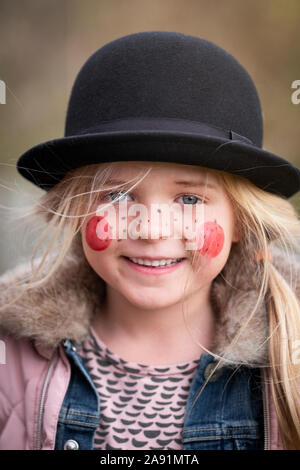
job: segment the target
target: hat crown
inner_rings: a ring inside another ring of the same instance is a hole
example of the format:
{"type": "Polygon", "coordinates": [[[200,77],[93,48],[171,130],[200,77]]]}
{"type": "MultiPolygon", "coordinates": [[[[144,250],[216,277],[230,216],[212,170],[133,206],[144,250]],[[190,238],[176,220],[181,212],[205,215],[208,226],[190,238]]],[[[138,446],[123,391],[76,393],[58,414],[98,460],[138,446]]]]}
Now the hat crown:
{"type": "Polygon", "coordinates": [[[254,83],[247,71],[231,54],[215,44],[202,38],[175,32],[159,31],[150,31],[127,35],[107,43],[88,58],[81,68],[73,85],[68,105],[65,129],[65,137],[88,132],[104,121],[134,118],[168,118],[192,121],[207,124],[235,132],[249,139],[258,147],[262,147],[263,135],[263,123],[260,100],[254,83]]]}

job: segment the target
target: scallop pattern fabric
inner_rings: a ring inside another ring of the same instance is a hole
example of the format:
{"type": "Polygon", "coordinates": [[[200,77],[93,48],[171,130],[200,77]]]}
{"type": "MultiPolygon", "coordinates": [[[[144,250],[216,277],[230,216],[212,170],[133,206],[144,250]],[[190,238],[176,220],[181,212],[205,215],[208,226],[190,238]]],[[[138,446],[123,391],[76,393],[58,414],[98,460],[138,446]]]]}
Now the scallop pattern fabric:
{"type": "Polygon", "coordinates": [[[108,349],[105,344],[91,327],[90,334],[78,350],[78,354],[83,358],[99,393],[100,401],[100,422],[95,434],[94,449],[111,450],[146,450],[183,449],[182,437],[185,409],[190,387],[200,358],[185,363],[166,365],[146,365],[126,361],[108,349]]]}

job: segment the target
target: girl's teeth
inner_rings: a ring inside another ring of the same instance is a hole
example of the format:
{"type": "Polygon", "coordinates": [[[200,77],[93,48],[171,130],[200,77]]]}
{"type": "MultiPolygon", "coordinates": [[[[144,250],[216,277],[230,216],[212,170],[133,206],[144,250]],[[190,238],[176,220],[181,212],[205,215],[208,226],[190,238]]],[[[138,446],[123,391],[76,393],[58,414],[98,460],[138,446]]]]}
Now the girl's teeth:
{"type": "Polygon", "coordinates": [[[150,266],[155,267],[168,265],[176,263],[181,260],[179,259],[167,259],[150,261],[150,260],[135,258],[128,258],[135,263],[142,265],[150,266]]]}

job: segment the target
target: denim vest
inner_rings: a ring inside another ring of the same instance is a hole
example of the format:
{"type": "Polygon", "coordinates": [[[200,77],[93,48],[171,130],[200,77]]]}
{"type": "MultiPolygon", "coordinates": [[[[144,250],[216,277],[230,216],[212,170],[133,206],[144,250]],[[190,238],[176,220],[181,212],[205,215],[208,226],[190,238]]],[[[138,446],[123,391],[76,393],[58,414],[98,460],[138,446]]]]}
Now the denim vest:
{"type": "MultiPolygon", "coordinates": [[[[260,369],[243,366],[235,370],[231,367],[224,367],[216,371],[199,396],[201,388],[213,365],[215,360],[213,356],[207,353],[202,353],[191,385],[187,402],[182,437],[183,450],[264,450],[264,413],[260,369]]],[[[76,353],[76,349],[70,340],[65,340],[62,344],[71,366],[71,379],[59,415],[55,446],[55,450],[92,450],[94,436],[100,419],[101,405],[98,393],[86,366],[82,358],[76,353]]]]}

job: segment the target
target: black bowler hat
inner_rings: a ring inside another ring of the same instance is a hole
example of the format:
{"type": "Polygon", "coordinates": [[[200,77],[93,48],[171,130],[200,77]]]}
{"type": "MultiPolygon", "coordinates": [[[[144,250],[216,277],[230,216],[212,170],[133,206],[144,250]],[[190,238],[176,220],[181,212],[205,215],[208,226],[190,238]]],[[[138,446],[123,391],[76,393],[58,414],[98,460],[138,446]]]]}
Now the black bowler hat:
{"type": "Polygon", "coordinates": [[[249,74],[232,55],[210,41],[197,37],[176,32],[158,31],[148,31],[128,35],[109,42],[92,54],[81,68],[75,80],[68,105],[64,137],[41,143],[26,151],[18,160],[17,167],[20,174],[37,186],[47,191],[61,180],[68,171],[87,164],[117,161],[155,161],[181,163],[217,169],[245,177],[262,189],[288,198],[300,190],[300,170],[283,158],[262,149],[263,123],[260,100],[255,86],[249,74]]]}

